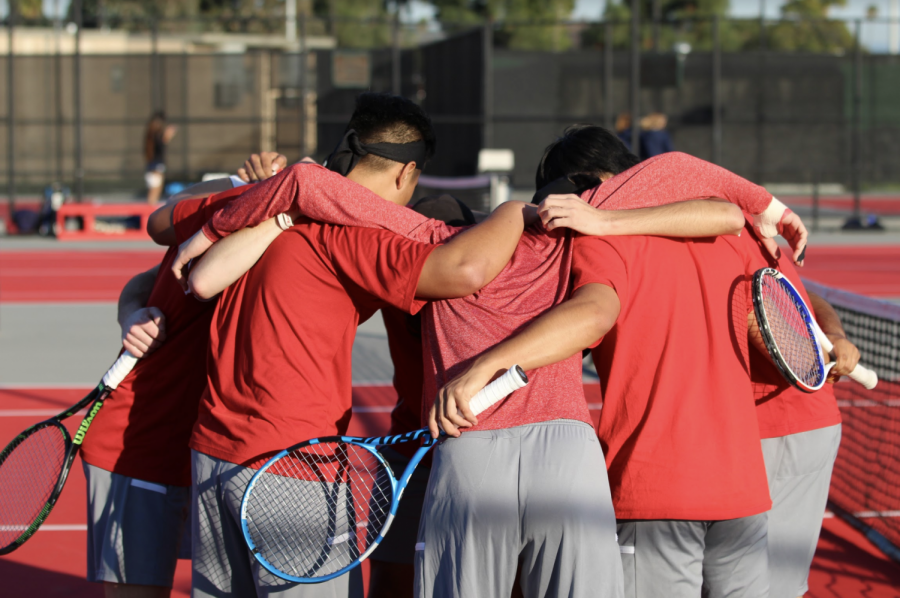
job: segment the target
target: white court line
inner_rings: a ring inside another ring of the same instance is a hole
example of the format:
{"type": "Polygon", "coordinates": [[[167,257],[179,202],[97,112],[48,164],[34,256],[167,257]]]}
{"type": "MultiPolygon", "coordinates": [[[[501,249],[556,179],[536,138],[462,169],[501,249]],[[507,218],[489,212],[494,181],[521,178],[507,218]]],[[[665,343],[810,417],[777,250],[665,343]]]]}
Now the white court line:
{"type": "MultiPolygon", "coordinates": [[[[853,516],[857,518],[893,518],[900,517],[900,510],[890,510],[886,511],[861,511],[852,513],[853,516]]],[[[835,517],[834,512],[826,511],[823,518],[831,518],[835,517]]]]}
{"type": "Polygon", "coordinates": [[[0,383],[0,390],[32,390],[36,391],[43,390],[57,390],[61,389],[68,390],[82,390],[87,391],[93,389],[94,385],[82,383],[44,383],[0,383]]]}
{"type": "MultiPolygon", "coordinates": [[[[87,531],[87,524],[46,524],[39,527],[38,531],[87,531]]],[[[25,526],[0,526],[3,531],[25,531],[25,526]]]]}
{"type": "Polygon", "coordinates": [[[49,525],[42,525],[38,531],[87,531],[87,524],[51,524],[49,525]]]}
{"type": "Polygon", "coordinates": [[[839,407],[900,407],[900,399],[890,399],[886,401],[876,401],[864,399],[860,399],[856,400],[838,400],[837,403],[839,407]]]}

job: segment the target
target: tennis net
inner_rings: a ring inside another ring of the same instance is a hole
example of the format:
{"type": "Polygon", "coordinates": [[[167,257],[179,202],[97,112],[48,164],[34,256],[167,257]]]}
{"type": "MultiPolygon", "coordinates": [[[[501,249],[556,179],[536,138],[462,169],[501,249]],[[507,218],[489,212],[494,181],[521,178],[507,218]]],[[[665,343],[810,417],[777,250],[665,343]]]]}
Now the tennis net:
{"type": "Polygon", "coordinates": [[[869,392],[857,384],[845,381],[836,384],[835,391],[842,417],[842,439],[832,478],[829,499],[833,511],[849,521],[889,556],[900,562],[900,306],[820,285],[810,281],[804,281],[806,288],[819,294],[834,306],[840,317],[849,338],[861,351],[861,363],[875,370],[879,377],[879,385],[869,392]]]}

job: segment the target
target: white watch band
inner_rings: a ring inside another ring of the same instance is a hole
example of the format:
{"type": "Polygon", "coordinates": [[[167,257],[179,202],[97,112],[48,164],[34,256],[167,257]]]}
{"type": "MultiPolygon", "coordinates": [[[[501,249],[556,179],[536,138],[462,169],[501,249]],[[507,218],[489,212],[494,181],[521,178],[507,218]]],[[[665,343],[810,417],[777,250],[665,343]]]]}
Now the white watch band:
{"type": "Polygon", "coordinates": [[[287,230],[293,226],[293,222],[291,217],[285,213],[281,213],[276,216],[276,221],[279,227],[283,230],[287,230]]]}

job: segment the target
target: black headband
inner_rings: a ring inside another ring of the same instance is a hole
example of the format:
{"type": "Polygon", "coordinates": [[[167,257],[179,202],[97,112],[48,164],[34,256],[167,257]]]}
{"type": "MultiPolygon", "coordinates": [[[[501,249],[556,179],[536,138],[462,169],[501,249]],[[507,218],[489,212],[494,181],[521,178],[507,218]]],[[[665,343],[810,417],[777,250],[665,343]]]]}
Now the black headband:
{"type": "Polygon", "coordinates": [[[364,144],[359,139],[358,133],[351,128],[345,134],[335,149],[327,159],[326,167],[330,170],[345,176],[354,169],[362,157],[371,154],[404,164],[414,161],[419,169],[424,169],[427,155],[426,143],[422,140],[409,143],[380,143],[364,144]]]}
{"type": "Polygon", "coordinates": [[[539,204],[551,194],[574,194],[578,195],[601,184],[601,180],[597,177],[593,175],[583,174],[574,174],[566,177],[562,177],[553,181],[535,193],[532,199],[532,204],[539,204]]]}

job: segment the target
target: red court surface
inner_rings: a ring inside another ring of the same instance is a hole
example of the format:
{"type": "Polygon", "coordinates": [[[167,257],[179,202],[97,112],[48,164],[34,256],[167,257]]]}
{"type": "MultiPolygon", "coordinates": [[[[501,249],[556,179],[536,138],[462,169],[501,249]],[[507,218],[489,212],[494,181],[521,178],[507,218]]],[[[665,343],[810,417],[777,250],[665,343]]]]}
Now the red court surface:
{"type": "MultiPolygon", "coordinates": [[[[900,214],[900,199],[895,195],[868,195],[861,198],[861,210],[863,214],[873,214],[887,216],[900,214]]],[[[824,196],[819,198],[819,207],[823,210],[832,210],[850,213],[854,207],[854,199],[850,194],[840,196],[824,196]]],[[[780,197],[783,202],[792,207],[811,207],[813,203],[813,197],[793,196],[780,197]]]]}
{"type": "MultiPolygon", "coordinates": [[[[102,596],[102,587],[84,580],[86,535],[85,527],[86,499],[84,477],[78,460],[58,504],[40,531],[18,551],[0,558],[0,579],[3,585],[2,595],[82,598],[102,596]]],[[[876,549],[858,532],[837,518],[826,518],[810,578],[810,592],[806,595],[815,598],[900,598],[900,565],[890,561],[876,549]]],[[[53,415],[80,399],[88,389],[0,389],[0,442],[5,442],[27,426],[53,415]]],[[[383,434],[388,429],[390,408],[397,399],[392,387],[381,386],[354,387],[354,414],[349,433],[366,436],[383,434]]],[[[177,571],[173,596],[181,598],[189,595],[190,569],[188,561],[181,561],[177,571]]],[[[599,385],[585,385],[595,416],[599,415],[595,401],[599,396],[599,385]]],[[[68,428],[73,429],[79,420],[76,416],[68,428]]]]}
{"type": "Polygon", "coordinates": [[[160,250],[80,251],[52,250],[40,251],[16,251],[0,252],[0,302],[9,303],[84,302],[115,302],[125,283],[136,274],[158,264],[165,251],[160,250]]]}
{"type": "Polygon", "coordinates": [[[800,269],[801,276],[829,286],[877,298],[900,297],[900,245],[840,246],[812,246],[807,250],[804,268],[800,269]]]}

